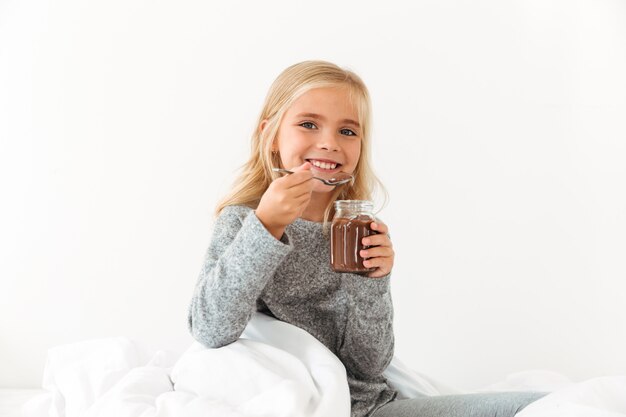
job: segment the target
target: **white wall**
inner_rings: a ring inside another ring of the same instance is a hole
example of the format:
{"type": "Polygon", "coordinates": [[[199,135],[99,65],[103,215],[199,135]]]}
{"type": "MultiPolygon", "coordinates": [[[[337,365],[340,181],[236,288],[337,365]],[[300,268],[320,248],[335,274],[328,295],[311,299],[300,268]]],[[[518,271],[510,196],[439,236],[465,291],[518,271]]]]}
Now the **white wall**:
{"type": "Polygon", "coordinates": [[[326,59],[359,72],[370,88],[374,107],[375,167],[390,191],[391,201],[380,214],[390,226],[397,256],[393,279],[398,356],[418,370],[462,389],[480,388],[520,369],[552,369],[576,380],[602,375],[626,373],[626,308],[623,301],[626,288],[626,163],[626,3],[617,0],[557,1],[479,1],[361,2],[223,2],[78,1],[3,0],[0,11],[0,387],[39,386],[48,347],[90,338],[122,335],[170,349],[184,349],[192,341],[185,328],[187,307],[209,238],[213,207],[248,154],[250,133],[268,87],[283,68],[304,59],[326,59]]]}

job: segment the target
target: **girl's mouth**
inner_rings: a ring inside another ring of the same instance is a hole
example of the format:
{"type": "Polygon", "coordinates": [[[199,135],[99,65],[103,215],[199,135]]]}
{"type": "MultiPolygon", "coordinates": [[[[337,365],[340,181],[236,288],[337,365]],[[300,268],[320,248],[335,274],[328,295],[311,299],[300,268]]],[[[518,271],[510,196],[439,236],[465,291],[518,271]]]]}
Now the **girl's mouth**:
{"type": "Polygon", "coordinates": [[[338,172],[343,164],[312,159],[305,159],[312,164],[312,169],[315,169],[316,171],[330,173],[338,172]]]}

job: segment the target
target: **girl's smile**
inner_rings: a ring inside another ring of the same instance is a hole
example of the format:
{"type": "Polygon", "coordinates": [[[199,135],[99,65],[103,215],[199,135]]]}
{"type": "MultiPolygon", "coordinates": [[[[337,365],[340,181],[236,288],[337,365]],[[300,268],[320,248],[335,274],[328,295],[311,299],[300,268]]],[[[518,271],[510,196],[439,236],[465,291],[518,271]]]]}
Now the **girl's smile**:
{"type": "Polygon", "coordinates": [[[328,159],[322,158],[308,158],[304,160],[310,162],[312,165],[311,171],[316,171],[322,173],[335,173],[341,170],[342,165],[336,161],[328,159]]]}

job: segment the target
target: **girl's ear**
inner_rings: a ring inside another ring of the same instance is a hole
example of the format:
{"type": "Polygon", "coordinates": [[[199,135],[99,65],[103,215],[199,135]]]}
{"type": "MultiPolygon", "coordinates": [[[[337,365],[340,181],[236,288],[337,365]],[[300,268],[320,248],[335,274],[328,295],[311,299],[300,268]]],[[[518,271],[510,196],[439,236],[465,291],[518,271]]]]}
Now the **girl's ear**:
{"type": "MultiPolygon", "coordinates": [[[[262,132],[266,127],[268,123],[268,121],[267,119],[263,119],[259,126],[259,131],[262,132]]],[[[276,144],[276,140],[274,140],[274,142],[272,144],[272,153],[276,154],[278,151],[278,149],[276,144]]]]}
{"type": "Polygon", "coordinates": [[[259,126],[259,131],[262,132],[265,128],[267,125],[268,121],[267,119],[263,119],[260,125],[259,126]]]}

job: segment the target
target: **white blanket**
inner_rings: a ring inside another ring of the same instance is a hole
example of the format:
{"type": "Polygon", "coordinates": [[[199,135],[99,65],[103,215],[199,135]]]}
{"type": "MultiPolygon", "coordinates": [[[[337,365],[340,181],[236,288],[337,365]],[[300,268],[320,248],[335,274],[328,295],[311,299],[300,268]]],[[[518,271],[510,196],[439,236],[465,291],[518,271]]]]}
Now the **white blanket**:
{"type": "MultiPolygon", "coordinates": [[[[258,313],[253,317],[239,341],[218,349],[207,349],[195,342],[182,356],[164,351],[152,352],[142,345],[125,338],[102,339],[55,347],[49,350],[44,375],[43,387],[47,392],[27,403],[22,409],[24,417],[204,417],[208,416],[231,417],[263,416],[272,417],[348,417],[350,413],[350,398],[343,365],[327,348],[306,332],[296,327],[258,313]]],[[[501,383],[486,387],[479,391],[540,390],[553,392],[525,408],[518,417],[626,417],[626,376],[597,378],[576,384],[559,374],[543,371],[529,371],[511,375],[501,383]]],[[[411,370],[395,357],[385,374],[402,399],[425,395],[453,394],[462,392],[411,370]]]]}

